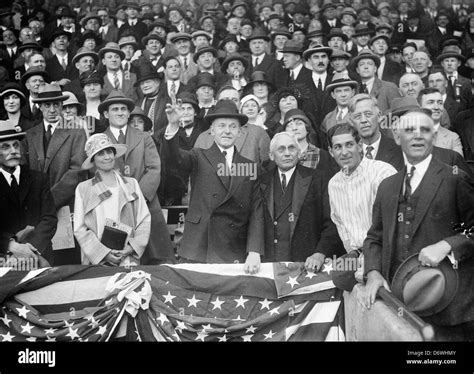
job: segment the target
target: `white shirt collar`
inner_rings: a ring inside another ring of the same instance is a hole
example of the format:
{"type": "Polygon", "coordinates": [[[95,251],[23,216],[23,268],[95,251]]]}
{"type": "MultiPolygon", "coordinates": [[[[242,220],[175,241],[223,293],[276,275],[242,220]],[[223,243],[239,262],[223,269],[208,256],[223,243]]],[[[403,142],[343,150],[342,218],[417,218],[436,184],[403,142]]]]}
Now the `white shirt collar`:
{"type": "Polygon", "coordinates": [[[126,136],[128,126],[126,125],[121,128],[118,128],[113,126],[109,126],[112,133],[117,141],[118,141],[119,135],[120,135],[120,131],[121,129],[125,136],[126,136]]]}
{"type": "Polygon", "coordinates": [[[256,65],[262,64],[261,63],[265,55],[265,53],[264,53],[259,56],[252,56],[252,64],[255,58],[256,60],[256,65]]]}
{"type": "MultiPolygon", "coordinates": [[[[373,158],[374,160],[377,154],[380,144],[381,140],[381,136],[379,133],[379,138],[373,143],[369,145],[373,147],[373,149],[371,152],[373,158]]],[[[363,148],[364,158],[365,156],[367,151],[367,147],[370,146],[364,143],[362,144],[363,148]]]]}
{"type": "Polygon", "coordinates": [[[289,69],[293,72],[294,76],[294,79],[298,79],[297,78],[300,72],[303,67],[303,64],[299,64],[296,68],[292,69],[289,69]]]}
{"type": "MultiPolygon", "coordinates": [[[[172,92],[171,91],[171,85],[173,81],[174,80],[167,80],[167,83],[168,93],[172,92]]],[[[179,78],[178,80],[175,80],[174,79],[176,94],[179,88],[180,84],[179,78]]]]}
{"type": "MultiPolygon", "coordinates": [[[[11,173],[8,172],[2,168],[0,168],[0,170],[4,176],[10,187],[11,185],[11,173]]],[[[20,170],[21,170],[19,166],[17,166],[14,171],[13,174],[16,179],[18,184],[20,183],[20,170]]]]}
{"type": "Polygon", "coordinates": [[[60,122],[52,123],[49,122],[45,120],[43,121],[44,123],[44,128],[46,132],[47,130],[49,125],[51,125],[52,126],[51,131],[52,135],[53,134],[55,130],[59,123],[60,122]]]}
{"type": "Polygon", "coordinates": [[[374,84],[375,78],[375,76],[373,77],[366,82],[361,82],[364,83],[365,83],[367,87],[367,89],[369,93],[369,95],[372,90],[374,84]]]}
{"type": "Polygon", "coordinates": [[[282,174],[285,174],[286,178],[286,184],[288,185],[294,172],[296,168],[296,166],[294,166],[294,167],[284,172],[282,172],[279,168],[278,171],[280,180],[280,182],[282,178],[282,174]]]}
{"type": "Polygon", "coordinates": [[[432,159],[432,154],[431,154],[418,164],[414,165],[410,164],[407,159],[405,153],[403,153],[404,161],[408,171],[412,168],[410,167],[415,166],[415,175],[416,175],[422,179],[426,172],[432,159]]]}
{"type": "Polygon", "coordinates": [[[232,163],[233,158],[234,154],[235,147],[233,146],[227,149],[222,148],[221,146],[216,143],[217,146],[221,152],[226,152],[226,160],[228,165],[230,166],[232,163]]]}

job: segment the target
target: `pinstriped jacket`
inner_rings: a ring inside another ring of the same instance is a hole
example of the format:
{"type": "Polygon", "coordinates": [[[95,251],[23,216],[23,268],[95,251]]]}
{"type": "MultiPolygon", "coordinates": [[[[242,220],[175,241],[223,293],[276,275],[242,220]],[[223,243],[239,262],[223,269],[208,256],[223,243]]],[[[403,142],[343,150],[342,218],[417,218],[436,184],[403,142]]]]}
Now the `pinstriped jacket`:
{"type": "MultiPolygon", "coordinates": [[[[103,182],[100,173],[96,172],[96,175],[92,178],[79,184],[76,189],[75,200],[74,225],[74,234],[80,245],[82,257],[82,264],[99,264],[111,250],[103,245],[97,235],[99,231],[96,212],[95,208],[111,196],[111,192],[103,182]]],[[[114,171],[120,186],[119,191],[120,222],[133,228],[126,245],[131,247],[134,251],[133,260],[138,261],[143,254],[148,243],[151,227],[151,216],[144,197],[136,179],[122,176],[119,172],[114,171]]]]}

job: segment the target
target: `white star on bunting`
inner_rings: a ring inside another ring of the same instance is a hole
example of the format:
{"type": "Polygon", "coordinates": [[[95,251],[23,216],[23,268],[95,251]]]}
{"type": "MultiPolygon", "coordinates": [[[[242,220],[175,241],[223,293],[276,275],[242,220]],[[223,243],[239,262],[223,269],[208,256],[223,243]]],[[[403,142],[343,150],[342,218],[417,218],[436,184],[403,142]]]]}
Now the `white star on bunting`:
{"type": "Polygon", "coordinates": [[[99,325],[99,324],[92,315],[91,317],[93,318],[90,319],[90,323],[88,325],[92,327],[90,328],[94,328],[93,329],[98,327],[99,325]]]}
{"type": "Polygon", "coordinates": [[[227,340],[227,337],[225,333],[222,337],[218,337],[218,342],[227,342],[228,338],[227,340]]]}
{"type": "Polygon", "coordinates": [[[102,336],[106,333],[106,327],[104,326],[100,326],[97,332],[95,333],[102,336]]]}
{"type": "Polygon", "coordinates": [[[194,340],[198,341],[196,340],[201,340],[203,343],[205,340],[205,338],[209,336],[205,331],[201,331],[197,333],[197,338],[194,340]]]}
{"type": "Polygon", "coordinates": [[[251,333],[253,334],[256,330],[256,329],[252,324],[250,327],[246,329],[246,333],[252,332],[251,333]]]}
{"type": "Polygon", "coordinates": [[[46,337],[48,338],[44,341],[49,342],[56,342],[56,338],[54,337],[46,337]]]}
{"type": "Polygon", "coordinates": [[[212,310],[217,309],[222,310],[221,306],[224,302],[225,301],[220,301],[218,297],[217,297],[215,301],[211,301],[211,304],[215,305],[214,306],[212,310]]]}
{"type": "Polygon", "coordinates": [[[332,270],[333,271],[332,263],[329,263],[329,265],[325,264],[323,265],[324,267],[323,272],[327,272],[328,276],[332,270]]]}
{"type": "Polygon", "coordinates": [[[9,327],[9,324],[13,321],[9,319],[6,313],[3,318],[0,318],[1,321],[8,327],[9,327]]]}
{"type": "Polygon", "coordinates": [[[265,298],[263,301],[259,301],[259,302],[262,306],[261,305],[261,310],[264,309],[268,309],[269,311],[269,307],[272,302],[273,301],[269,301],[265,298]]]}
{"type": "Polygon", "coordinates": [[[288,281],[285,283],[288,284],[292,287],[290,288],[292,288],[297,285],[299,285],[299,284],[296,279],[298,278],[296,277],[292,277],[290,276],[288,281]]]}
{"type": "Polygon", "coordinates": [[[160,315],[156,320],[161,322],[161,326],[162,325],[166,322],[170,322],[169,321],[166,315],[162,313],[160,313],[160,315]]]}
{"type": "Polygon", "coordinates": [[[194,306],[193,307],[197,308],[197,303],[201,301],[201,300],[195,298],[195,296],[193,293],[193,297],[191,299],[187,299],[189,303],[188,307],[194,306]]]}
{"type": "Polygon", "coordinates": [[[171,304],[173,303],[172,301],[176,296],[171,295],[171,294],[169,290],[167,295],[162,295],[165,299],[165,303],[169,303],[168,302],[171,304]]]}
{"type": "Polygon", "coordinates": [[[280,262],[283,264],[287,267],[289,267],[289,264],[293,263],[291,262],[280,262]]]}
{"type": "Polygon", "coordinates": [[[242,336],[243,341],[246,342],[251,342],[251,338],[253,337],[253,333],[252,335],[246,335],[242,336]]]}
{"type": "Polygon", "coordinates": [[[263,339],[265,340],[274,338],[272,337],[277,333],[273,333],[271,329],[267,334],[263,334],[265,338],[263,339]]]}
{"type": "Polygon", "coordinates": [[[28,337],[26,340],[29,342],[36,342],[37,340],[37,338],[35,337],[28,337]]]}
{"type": "Polygon", "coordinates": [[[184,322],[180,321],[177,321],[177,327],[175,327],[175,330],[180,330],[181,333],[183,329],[186,330],[187,330],[187,328],[184,322]]]}
{"type": "Polygon", "coordinates": [[[74,323],[73,322],[69,323],[69,322],[65,320],[64,322],[65,326],[65,327],[69,328],[74,326],[74,323]]]}
{"type": "Polygon", "coordinates": [[[23,318],[27,318],[27,313],[31,312],[24,306],[21,308],[16,308],[16,309],[21,317],[23,318]]]}
{"type": "Polygon", "coordinates": [[[75,338],[79,338],[79,335],[77,333],[78,329],[74,329],[71,327],[69,327],[69,333],[65,335],[68,336],[72,339],[70,340],[74,340],[75,338]]]}
{"type": "Polygon", "coordinates": [[[245,321],[245,320],[240,318],[240,315],[239,315],[234,319],[231,320],[234,321],[245,321]]]}
{"type": "Polygon", "coordinates": [[[270,311],[269,310],[270,315],[276,314],[280,314],[278,310],[280,308],[278,307],[276,308],[275,308],[270,311]]]}
{"type": "Polygon", "coordinates": [[[316,276],[317,278],[317,274],[311,271],[308,271],[306,276],[304,277],[307,278],[311,279],[316,276]]]}
{"type": "Polygon", "coordinates": [[[45,329],[45,334],[48,335],[53,335],[57,330],[53,328],[51,328],[46,330],[45,329]]]}
{"type": "Polygon", "coordinates": [[[32,330],[34,326],[30,325],[28,321],[26,325],[21,325],[22,333],[26,333],[31,334],[31,330],[32,330]]]}
{"type": "Polygon", "coordinates": [[[0,337],[1,335],[3,339],[2,342],[12,342],[14,337],[16,336],[10,334],[10,332],[6,332],[8,333],[4,335],[5,334],[0,334],[0,337]]]}
{"type": "Polygon", "coordinates": [[[244,310],[245,308],[245,303],[250,300],[246,299],[244,299],[242,295],[241,295],[239,299],[235,299],[233,300],[237,303],[236,307],[237,309],[240,305],[244,310]]]}
{"type": "Polygon", "coordinates": [[[212,330],[213,328],[212,329],[211,324],[206,324],[208,325],[204,325],[202,326],[203,330],[212,330]]]}

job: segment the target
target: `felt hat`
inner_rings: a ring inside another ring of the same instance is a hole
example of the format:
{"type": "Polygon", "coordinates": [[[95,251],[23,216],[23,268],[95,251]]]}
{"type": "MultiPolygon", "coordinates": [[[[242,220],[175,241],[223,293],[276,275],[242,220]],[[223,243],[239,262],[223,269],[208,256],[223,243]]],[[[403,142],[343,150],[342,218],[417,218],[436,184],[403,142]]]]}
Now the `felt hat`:
{"type": "Polygon", "coordinates": [[[214,108],[213,107],[203,119],[209,124],[211,124],[213,120],[220,118],[233,118],[238,119],[241,126],[245,125],[248,121],[248,117],[246,115],[240,114],[236,105],[233,101],[229,100],[219,100],[216,104],[214,108]]]}
{"type": "Polygon", "coordinates": [[[217,58],[218,54],[217,50],[214,47],[210,46],[203,46],[199,48],[198,48],[194,54],[193,57],[193,61],[196,62],[201,55],[207,52],[208,52],[212,53],[215,58],[217,58]]]}
{"type": "Polygon", "coordinates": [[[25,132],[22,132],[21,127],[17,125],[15,125],[12,121],[8,120],[0,120],[0,142],[8,140],[12,140],[16,139],[20,140],[25,137],[25,132]]]}
{"type": "Polygon", "coordinates": [[[129,123],[133,116],[138,116],[142,118],[144,122],[144,131],[147,132],[151,130],[152,130],[153,126],[151,119],[146,115],[141,107],[137,106],[135,106],[129,117],[129,123]]]}
{"type": "Polygon", "coordinates": [[[21,83],[24,85],[31,76],[38,75],[42,76],[45,81],[49,81],[50,80],[50,76],[49,75],[46,71],[41,69],[41,68],[33,66],[34,67],[29,67],[26,71],[21,77],[21,83]]]}
{"type": "Polygon", "coordinates": [[[39,87],[38,96],[31,100],[35,103],[41,103],[55,101],[59,101],[63,102],[70,97],[69,95],[65,95],[62,91],[59,85],[55,84],[50,84],[46,83],[39,87]]]}
{"type": "Polygon", "coordinates": [[[80,47],[82,48],[78,49],[72,60],[73,65],[74,64],[79,61],[82,57],[87,56],[91,56],[94,60],[96,66],[99,60],[98,58],[98,54],[94,51],[86,47],[80,47]]]}
{"type": "Polygon", "coordinates": [[[333,50],[332,48],[320,45],[317,45],[313,47],[306,50],[303,54],[303,58],[306,60],[307,60],[315,53],[325,53],[330,57],[333,52],[333,50]]]}
{"type": "Polygon", "coordinates": [[[108,42],[104,47],[99,50],[98,55],[99,59],[103,59],[106,52],[113,52],[118,54],[122,61],[125,57],[125,53],[120,49],[118,43],[112,42],[108,42]]]}
{"type": "Polygon", "coordinates": [[[248,65],[248,60],[240,54],[238,53],[232,53],[228,55],[223,62],[221,67],[221,71],[224,73],[226,73],[229,63],[236,60],[241,61],[244,66],[244,69],[246,69],[248,65]]]}
{"type": "Polygon", "coordinates": [[[99,83],[102,87],[104,84],[103,76],[99,74],[100,73],[96,70],[92,70],[94,71],[87,71],[82,73],[79,77],[80,86],[83,87],[88,84],[95,83],[99,83]]]}
{"type": "Polygon", "coordinates": [[[303,46],[301,43],[291,40],[287,40],[284,45],[283,49],[280,51],[283,53],[291,53],[296,54],[303,55],[303,46]]]}
{"type": "Polygon", "coordinates": [[[109,106],[113,104],[122,104],[126,105],[130,112],[134,109],[135,105],[134,101],[131,99],[125,96],[122,91],[118,90],[112,90],[105,100],[100,104],[99,103],[98,110],[101,115],[106,110],[108,110],[109,106]]]}
{"type": "Polygon", "coordinates": [[[380,58],[376,55],[370,51],[366,50],[362,50],[357,56],[353,58],[351,64],[354,68],[355,69],[360,61],[364,59],[372,59],[377,67],[377,69],[380,65],[380,58]]]}

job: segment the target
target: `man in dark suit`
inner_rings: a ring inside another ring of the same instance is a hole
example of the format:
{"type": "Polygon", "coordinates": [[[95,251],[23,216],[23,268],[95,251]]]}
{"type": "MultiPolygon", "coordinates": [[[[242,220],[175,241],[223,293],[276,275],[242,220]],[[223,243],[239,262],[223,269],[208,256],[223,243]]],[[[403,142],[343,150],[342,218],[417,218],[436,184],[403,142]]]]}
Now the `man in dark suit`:
{"type": "Polygon", "coordinates": [[[10,255],[18,259],[38,259],[39,254],[50,259],[51,255],[51,240],[56,230],[57,219],[53,201],[49,188],[49,184],[47,176],[39,172],[29,170],[28,166],[20,166],[21,154],[21,147],[20,142],[25,136],[25,132],[17,132],[13,123],[6,121],[0,121],[0,209],[3,213],[0,217],[0,256],[10,255]]]}
{"type": "Polygon", "coordinates": [[[59,82],[63,79],[66,79],[70,81],[78,77],[78,72],[72,61],[73,56],[68,51],[71,34],[59,28],[53,32],[50,40],[56,49],[56,54],[51,58],[46,60],[46,70],[50,76],[51,80],[59,82]]]}
{"type": "Polygon", "coordinates": [[[137,179],[151,214],[151,225],[153,229],[150,235],[150,239],[143,256],[143,264],[157,264],[165,262],[174,262],[174,254],[169,235],[157,195],[158,188],[160,184],[161,162],[155,143],[149,134],[127,125],[130,114],[136,103],[119,91],[112,91],[110,95],[100,104],[98,110],[109,122],[109,126],[105,131],[113,143],[126,144],[128,148],[126,154],[116,160],[116,167],[123,175],[137,179]]]}
{"type": "Polygon", "coordinates": [[[437,339],[470,340],[474,338],[474,295],[472,288],[474,270],[473,241],[462,234],[456,234],[453,230],[453,225],[462,223],[470,229],[474,224],[474,186],[472,180],[464,172],[453,173],[453,169],[437,161],[432,155],[432,150],[435,136],[434,125],[428,110],[420,108],[407,108],[399,111],[401,118],[397,126],[396,141],[402,148],[407,168],[383,181],[379,187],[373,211],[373,223],[364,243],[365,271],[368,280],[364,291],[359,300],[369,308],[373,303],[380,287],[387,289],[401,263],[411,255],[416,255],[422,266],[437,268],[441,261],[449,261],[446,256],[451,255],[459,280],[457,291],[453,299],[445,309],[424,319],[436,327],[437,339]]]}
{"type": "Polygon", "coordinates": [[[215,64],[217,60],[218,54],[217,50],[213,47],[209,46],[200,46],[197,50],[193,55],[193,61],[197,64],[198,68],[198,73],[194,77],[190,78],[187,84],[189,92],[195,92],[198,87],[197,86],[199,80],[200,74],[207,73],[211,75],[216,88],[223,87],[228,80],[228,76],[225,74],[215,69],[215,64]]]}
{"type": "Polygon", "coordinates": [[[459,135],[461,139],[463,146],[464,154],[467,161],[474,163],[474,125],[473,127],[474,119],[474,108],[473,108],[460,112],[456,117],[454,124],[454,129],[459,135]]]}
{"type": "Polygon", "coordinates": [[[130,31],[140,39],[140,40],[147,35],[148,31],[148,26],[144,23],[138,19],[138,14],[140,9],[137,3],[130,2],[126,2],[122,7],[124,9],[127,16],[127,20],[119,29],[118,34],[118,38],[120,38],[122,34],[126,31],[130,31]]]}
{"type": "Polygon", "coordinates": [[[236,106],[231,100],[222,100],[217,103],[215,108],[206,118],[210,123],[215,142],[210,149],[179,150],[177,133],[179,128],[179,108],[174,103],[166,107],[169,120],[163,145],[171,160],[184,171],[191,174],[192,189],[189,207],[185,221],[184,235],[177,252],[185,261],[212,263],[245,263],[244,270],[248,273],[257,273],[260,267],[260,258],[264,253],[264,241],[262,199],[258,188],[257,165],[239,154],[236,150],[234,144],[240,132],[240,127],[248,122],[247,116],[239,114],[236,106]]]}
{"type": "Polygon", "coordinates": [[[329,199],[327,193],[328,176],[319,171],[315,171],[298,164],[300,149],[296,137],[292,134],[284,132],[275,135],[270,144],[270,159],[276,164],[269,168],[269,171],[262,175],[261,188],[264,199],[263,205],[265,224],[265,260],[270,262],[281,261],[298,261],[305,262],[306,268],[310,271],[319,271],[326,258],[342,254],[343,250],[342,244],[337,234],[337,230],[330,217],[329,199]]]}
{"type": "Polygon", "coordinates": [[[382,80],[391,82],[398,86],[400,77],[402,74],[402,69],[401,65],[387,57],[386,56],[389,46],[389,37],[386,35],[380,34],[371,38],[369,42],[370,49],[379,57],[380,61],[380,65],[377,70],[377,74],[378,78],[382,80]]]}
{"type": "Polygon", "coordinates": [[[117,42],[119,39],[118,35],[119,29],[115,26],[110,18],[108,10],[105,6],[97,8],[97,13],[101,20],[101,25],[99,29],[100,36],[104,42],[117,42]]]}
{"type": "Polygon", "coordinates": [[[443,68],[448,78],[448,83],[447,94],[452,97],[464,107],[467,108],[471,106],[472,102],[471,80],[458,74],[458,69],[466,60],[464,56],[455,52],[445,52],[438,56],[437,61],[443,68]]]}
{"type": "Polygon", "coordinates": [[[340,20],[337,16],[336,5],[333,3],[325,3],[322,9],[323,15],[324,16],[322,21],[321,22],[322,30],[325,35],[328,35],[331,29],[334,28],[340,28],[343,26],[340,20]]]}
{"type": "Polygon", "coordinates": [[[251,36],[248,38],[250,51],[251,51],[251,60],[247,72],[249,77],[254,71],[264,71],[269,81],[274,87],[279,88],[284,85],[282,78],[284,71],[279,61],[278,61],[266,53],[268,49],[268,43],[270,40],[269,36],[259,29],[255,29],[251,36]]]}
{"type": "MultiPolygon", "coordinates": [[[[75,189],[80,182],[85,180],[86,176],[81,166],[85,158],[84,148],[86,140],[86,135],[83,128],[77,129],[67,128],[61,118],[62,104],[69,96],[63,95],[58,85],[45,84],[40,86],[38,95],[33,101],[39,104],[44,120],[37,125],[26,131],[24,143],[25,157],[29,165],[30,169],[48,174],[55,209],[72,212],[74,207],[74,197],[75,189]]],[[[54,251],[54,264],[80,263],[80,254],[79,247],[72,249],[63,249],[54,251]]]]}

